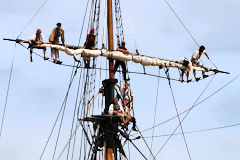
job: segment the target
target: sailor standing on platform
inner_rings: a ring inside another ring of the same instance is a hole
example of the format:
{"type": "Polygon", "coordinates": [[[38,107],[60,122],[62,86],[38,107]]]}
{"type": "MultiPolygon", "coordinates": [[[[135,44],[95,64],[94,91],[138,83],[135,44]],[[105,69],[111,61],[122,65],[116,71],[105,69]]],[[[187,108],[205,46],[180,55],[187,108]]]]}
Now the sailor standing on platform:
{"type": "MultiPolygon", "coordinates": [[[[196,67],[200,67],[205,68],[203,65],[203,64],[200,63],[199,60],[202,54],[205,54],[208,59],[209,59],[209,56],[208,56],[204,46],[203,45],[198,48],[200,49],[195,50],[193,54],[191,59],[192,63],[192,65],[196,67]]],[[[196,76],[196,72],[194,69],[193,71],[194,76],[197,82],[198,81],[200,80],[200,78],[196,76]]],[[[203,78],[209,77],[208,76],[207,74],[206,76],[204,71],[202,71],[203,78]]]]}
{"type": "Polygon", "coordinates": [[[45,57],[46,55],[46,47],[34,47],[34,45],[43,44],[44,42],[44,37],[41,33],[41,29],[37,29],[36,33],[32,35],[29,39],[30,43],[29,42],[30,54],[30,59],[31,63],[33,61],[32,56],[33,48],[39,49],[43,49],[44,59],[44,60],[48,60],[49,58],[50,57],[45,57]]]}
{"type": "Polygon", "coordinates": [[[126,105],[130,110],[130,105],[131,107],[130,103],[131,105],[132,103],[132,107],[131,109],[133,110],[133,117],[136,117],[134,116],[133,101],[133,95],[134,97],[133,92],[130,88],[129,90],[129,84],[127,83],[125,83],[125,88],[121,87],[120,86],[116,84],[116,85],[119,89],[121,95],[124,101],[125,99],[127,103],[126,105]]]}
{"type": "MultiPolygon", "coordinates": [[[[57,23],[57,25],[56,23],[57,27],[53,29],[50,35],[49,39],[49,43],[52,44],[59,44],[59,37],[61,37],[62,44],[65,45],[64,33],[64,29],[62,28],[61,27],[61,23],[57,23]]],[[[59,58],[59,50],[54,48],[51,48],[51,58],[52,58],[54,63],[59,64],[61,64],[62,63],[59,58]]]]}

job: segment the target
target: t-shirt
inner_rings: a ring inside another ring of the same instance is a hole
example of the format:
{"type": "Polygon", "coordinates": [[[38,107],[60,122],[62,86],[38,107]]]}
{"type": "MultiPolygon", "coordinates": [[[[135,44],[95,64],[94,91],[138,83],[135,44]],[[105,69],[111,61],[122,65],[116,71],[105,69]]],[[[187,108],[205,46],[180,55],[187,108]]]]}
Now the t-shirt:
{"type": "Polygon", "coordinates": [[[199,51],[199,49],[195,50],[192,56],[192,60],[194,58],[196,61],[200,58],[203,53],[204,53],[205,55],[206,51],[205,49],[201,54],[200,56],[199,51]]]}
{"type": "MultiPolygon", "coordinates": [[[[115,107],[114,104],[111,104],[109,107],[108,113],[111,115],[113,115],[114,107],[115,107]]],[[[118,104],[119,107],[122,112],[124,112],[123,107],[122,106],[118,104]]]]}
{"type": "Polygon", "coordinates": [[[188,58],[184,57],[182,57],[179,61],[179,63],[183,64],[184,61],[188,61],[189,63],[186,69],[186,72],[190,72],[192,68],[192,63],[188,58]]]}
{"type": "Polygon", "coordinates": [[[34,34],[30,37],[29,36],[29,40],[32,41],[39,41],[43,42],[44,41],[44,37],[41,33],[38,37],[36,36],[38,35],[34,34]]]}
{"type": "Polygon", "coordinates": [[[127,89],[120,87],[120,91],[121,95],[123,98],[123,100],[127,100],[128,102],[132,99],[130,98],[134,96],[133,94],[133,91],[128,88],[129,89],[127,89]]]}

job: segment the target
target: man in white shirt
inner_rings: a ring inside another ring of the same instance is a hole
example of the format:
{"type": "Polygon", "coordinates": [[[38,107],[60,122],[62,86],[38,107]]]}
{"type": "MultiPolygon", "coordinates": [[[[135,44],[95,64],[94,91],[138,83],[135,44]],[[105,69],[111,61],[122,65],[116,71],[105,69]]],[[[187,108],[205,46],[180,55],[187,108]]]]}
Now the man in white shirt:
{"type": "Polygon", "coordinates": [[[32,35],[29,39],[30,43],[29,47],[30,49],[30,59],[31,63],[33,61],[32,56],[33,48],[39,49],[43,49],[44,59],[44,60],[48,60],[50,58],[45,56],[46,54],[46,47],[34,47],[34,45],[43,44],[44,42],[44,37],[41,33],[41,29],[37,29],[36,33],[32,35]]]}
{"type": "Polygon", "coordinates": [[[125,83],[125,88],[121,87],[120,86],[116,84],[116,85],[119,89],[121,95],[124,101],[125,100],[127,101],[127,105],[130,109],[130,102],[132,102],[132,108],[133,106],[133,95],[134,97],[133,92],[130,88],[129,90],[129,84],[127,83],[125,83]]]}
{"type": "Polygon", "coordinates": [[[122,121],[126,127],[127,129],[126,123],[127,125],[128,120],[123,117],[127,116],[127,115],[124,111],[123,107],[120,105],[118,103],[119,100],[117,96],[114,100],[114,103],[109,106],[109,112],[108,110],[109,115],[114,115],[119,116],[122,121]]]}
{"type": "MultiPolygon", "coordinates": [[[[209,59],[209,56],[208,56],[204,46],[203,45],[198,48],[200,49],[195,50],[193,54],[191,59],[192,63],[193,66],[200,67],[204,68],[204,67],[199,61],[200,58],[202,54],[205,54],[208,59],[209,59]]],[[[195,76],[196,81],[200,80],[200,78],[196,76],[196,72],[197,71],[193,70],[194,78],[195,76]]],[[[203,78],[209,77],[208,76],[207,74],[206,76],[204,71],[202,71],[203,78]]]]}

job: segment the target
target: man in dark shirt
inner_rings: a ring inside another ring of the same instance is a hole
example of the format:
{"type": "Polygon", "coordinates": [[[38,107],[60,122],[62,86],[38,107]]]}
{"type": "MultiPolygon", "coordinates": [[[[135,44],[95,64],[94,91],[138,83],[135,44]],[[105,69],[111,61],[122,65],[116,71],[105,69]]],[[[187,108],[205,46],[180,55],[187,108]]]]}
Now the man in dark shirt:
{"type": "MultiPolygon", "coordinates": [[[[91,29],[90,32],[91,33],[87,35],[86,42],[85,41],[84,46],[83,48],[92,50],[96,49],[93,47],[95,47],[95,43],[96,35],[94,35],[94,29],[91,29]]],[[[85,65],[86,68],[90,68],[90,57],[88,57],[82,56],[84,61],[85,65]]]]}
{"type": "MultiPolygon", "coordinates": [[[[125,82],[127,82],[126,74],[127,70],[126,69],[126,65],[124,61],[122,61],[116,60],[114,67],[114,74],[115,74],[119,66],[120,65],[121,65],[123,74],[123,79],[124,77],[125,82]]],[[[117,47],[117,51],[123,52],[123,53],[127,55],[130,54],[130,53],[125,46],[125,42],[123,41],[122,41],[121,45],[118,49],[117,47]]]]}

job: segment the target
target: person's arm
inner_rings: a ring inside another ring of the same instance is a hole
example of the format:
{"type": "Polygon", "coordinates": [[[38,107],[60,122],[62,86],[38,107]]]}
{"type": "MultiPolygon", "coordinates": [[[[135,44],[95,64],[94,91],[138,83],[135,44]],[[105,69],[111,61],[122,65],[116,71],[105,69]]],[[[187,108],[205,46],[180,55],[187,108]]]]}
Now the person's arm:
{"type": "Polygon", "coordinates": [[[204,53],[209,60],[209,57],[207,53],[208,52],[204,52],[204,53]]]}
{"type": "Polygon", "coordinates": [[[131,54],[130,53],[127,49],[123,51],[125,52],[123,53],[127,54],[131,54]]]}
{"type": "Polygon", "coordinates": [[[113,109],[113,105],[112,103],[109,107],[109,109],[108,113],[111,115],[113,115],[114,111],[113,109]]]}
{"type": "Polygon", "coordinates": [[[197,67],[195,66],[197,66],[195,63],[196,59],[194,58],[192,58],[192,62],[193,66],[197,67]]]}
{"type": "Polygon", "coordinates": [[[52,44],[54,40],[55,33],[55,29],[53,29],[49,37],[49,44],[52,44]]]}
{"type": "Polygon", "coordinates": [[[116,50],[121,52],[125,52],[122,50],[124,49],[118,48],[116,50]]]}
{"type": "Polygon", "coordinates": [[[118,84],[114,84],[120,89],[121,88],[118,84]]]}
{"type": "Polygon", "coordinates": [[[65,43],[65,38],[64,33],[64,29],[62,29],[62,30],[61,40],[64,46],[65,43]]]}

